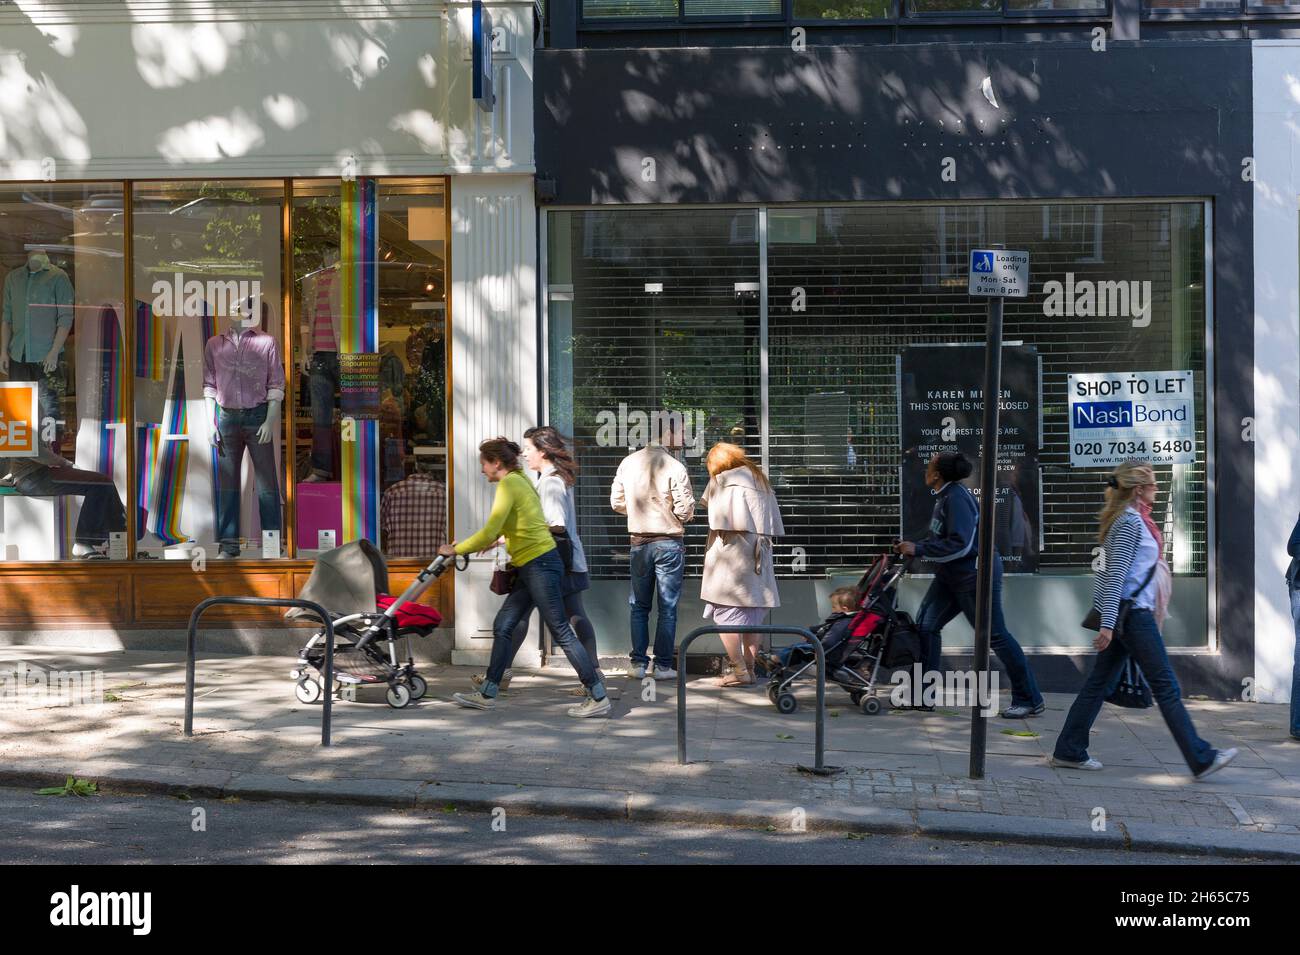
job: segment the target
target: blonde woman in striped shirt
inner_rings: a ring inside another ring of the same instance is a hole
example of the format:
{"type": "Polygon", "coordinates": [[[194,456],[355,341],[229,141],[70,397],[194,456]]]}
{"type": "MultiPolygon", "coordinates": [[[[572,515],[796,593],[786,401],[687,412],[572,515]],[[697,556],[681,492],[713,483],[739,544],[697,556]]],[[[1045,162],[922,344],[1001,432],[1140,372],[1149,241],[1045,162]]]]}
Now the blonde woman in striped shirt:
{"type": "Polygon", "coordinates": [[[1151,689],[1152,696],[1194,777],[1202,780],[1235,759],[1237,749],[1216,750],[1198,736],[1187,711],[1160,632],[1168,602],[1172,579],[1162,559],[1163,538],[1151,515],[1158,493],[1154,470],[1148,462],[1129,462],[1118,467],[1110,477],[1100,518],[1099,539],[1103,546],[1104,569],[1095,576],[1093,605],[1100,615],[1101,628],[1093,644],[1099,652],[1082,688],[1070,710],[1048,763],[1054,767],[1096,771],[1104,767],[1088,754],[1089,734],[1108,693],[1117,685],[1124,664],[1132,657],[1141,669],[1151,689]],[[1133,601],[1127,615],[1120,619],[1121,602],[1133,601]]]}

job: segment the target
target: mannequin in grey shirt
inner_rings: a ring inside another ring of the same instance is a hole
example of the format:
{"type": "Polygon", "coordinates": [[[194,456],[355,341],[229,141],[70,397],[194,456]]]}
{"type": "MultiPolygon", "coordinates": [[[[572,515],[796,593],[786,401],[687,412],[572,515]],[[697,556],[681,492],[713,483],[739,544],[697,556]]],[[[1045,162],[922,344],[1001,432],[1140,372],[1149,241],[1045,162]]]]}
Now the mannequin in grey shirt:
{"type": "Polygon", "coordinates": [[[0,303],[0,371],[14,381],[34,381],[40,383],[40,407],[42,419],[59,420],[59,384],[54,376],[59,367],[59,359],[73,324],[73,288],[66,272],[52,264],[44,250],[32,250],[27,263],[9,272],[3,282],[3,297],[0,303]]]}

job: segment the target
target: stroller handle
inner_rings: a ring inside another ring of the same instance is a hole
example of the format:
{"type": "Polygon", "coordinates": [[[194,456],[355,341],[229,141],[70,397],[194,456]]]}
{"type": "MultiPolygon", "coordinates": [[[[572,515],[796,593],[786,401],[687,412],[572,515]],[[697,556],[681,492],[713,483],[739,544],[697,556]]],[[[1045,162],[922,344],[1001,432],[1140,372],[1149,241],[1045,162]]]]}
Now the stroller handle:
{"type": "Polygon", "coordinates": [[[363,633],[357,643],[359,649],[374,641],[383,630],[386,624],[394,618],[402,606],[418,597],[426,588],[450,566],[458,570],[465,570],[469,564],[468,555],[458,555],[454,557],[438,554],[417,576],[412,582],[363,633]]]}

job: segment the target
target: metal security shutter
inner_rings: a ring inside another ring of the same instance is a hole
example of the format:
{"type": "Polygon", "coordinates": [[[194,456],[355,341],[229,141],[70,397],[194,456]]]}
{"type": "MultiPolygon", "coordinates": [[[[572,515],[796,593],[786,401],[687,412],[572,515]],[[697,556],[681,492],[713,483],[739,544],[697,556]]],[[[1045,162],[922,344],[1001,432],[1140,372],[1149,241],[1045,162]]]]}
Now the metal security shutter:
{"type": "MultiPolygon", "coordinates": [[[[790,536],[782,543],[805,548],[808,573],[822,573],[826,567],[860,567],[898,537],[898,416],[894,358],[906,344],[983,342],[985,308],[966,294],[965,250],[992,237],[1031,252],[1033,283],[1030,299],[1006,301],[1005,338],[1036,346],[1043,363],[1043,568],[1084,570],[1092,559],[1104,474],[1069,468],[1066,384],[1069,373],[1193,369],[1197,375],[1198,464],[1162,470],[1162,504],[1176,572],[1201,574],[1205,571],[1204,318],[1203,227],[1200,204],[1019,205],[940,207],[841,207],[786,211],[773,209],[769,244],[770,464],[790,536]],[[1151,324],[1139,329],[1128,316],[1045,318],[1043,282],[1064,279],[1069,271],[1078,279],[1151,281],[1151,324]],[[804,218],[798,228],[777,224],[780,215],[804,218]],[[801,289],[806,310],[795,310],[801,289]]],[[[777,570],[789,572],[798,568],[788,559],[777,570]]]]}
{"type": "MultiPolygon", "coordinates": [[[[897,356],[908,344],[983,343],[985,307],[966,294],[966,250],[994,239],[1030,251],[1033,280],[1029,298],[1005,303],[1005,339],[1034,346],[1042,362],[1042,514],[1040,572],[1085,572],[1093,558],[1105,473],[1070,468],[1066,382],[1070,373],[1192,370],[1195,374],[1198,459],[1194,465],[1160,468],[1162,518],[1174,572],[1201,575],[1206,570],[1205,279],[1203,206],[1199,203],[1015,204],[768,208],[768,465],[788,533],[776,549],[779,576],[823,575],[829,568],[860,567],[895,541],[899,526],[897,356]],[[1044,314],[1044,284],[1072,273],[1075,280],[1150,282],[1150,323],[1136,326],[1131,315],[1051,317],[1044,314]]],[[[757,210],[681,209],[556,212],[549,221],[565,240],[551,249],[550,282],[573,300],[551,304],[551,421],[577,435],[583,470],[578,490],[580,530],[596,576],[625,576],[626,525],[608,509],[608,487],[624,450],[597,439],[599,415],[667,407],[701,416],[701,448],[733,436],[757,457],[761,444],[759,349],[757,210]]],[[[698,574],[703,525],[692,529],[689,572],[698,574]]],[[[688,458],[698,494],[705,484],[702,460],[688,458]]],[[[971,349],[971,361],[983,362],[982,350],[971,349]]]]}
{"type": "MultiPolygon", "coordinates": [[[[718,440],[735,440],[758,455],[760,410],[757,213],[753,210],[661,211],[613,210],[569,213],[564,243],[551,243],[551,273],[571,268],[572,299],[561,309],[551,302],[550,383],[552,423],[574,436],[581,469],[575,492],[580,533],[593,577],[626,577],[628,544],[626,519],[609,508],[609,491],[619,463],[629,451],[646,443],[633,432],[657,409],[685,414],[694,442],[684,456],[698,499],[708,482],[701,453],[718,440]]],[[[688,574],[700,573],[707,521],[697,519],[688,531],[688,574]]]]}

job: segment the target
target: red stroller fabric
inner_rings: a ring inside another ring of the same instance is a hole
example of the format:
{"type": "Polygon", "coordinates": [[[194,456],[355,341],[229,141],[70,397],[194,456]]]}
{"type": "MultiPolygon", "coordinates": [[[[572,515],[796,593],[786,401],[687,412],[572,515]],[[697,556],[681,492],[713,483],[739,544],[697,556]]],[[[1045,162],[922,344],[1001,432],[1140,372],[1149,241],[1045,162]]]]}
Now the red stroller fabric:
{"type": "MultiPolygon", "coordinates": [[[[395,619],[398,629],[415,629],[426,630],[435,628],[443,621],[440,613],[434,608],[414,602],[407,602],[395,612],[395,619]]],[[[380,611],[385,611],[394,603],[395,597],[385,594],[381,594],[376,596],[376,605],[380,611]]]]}

